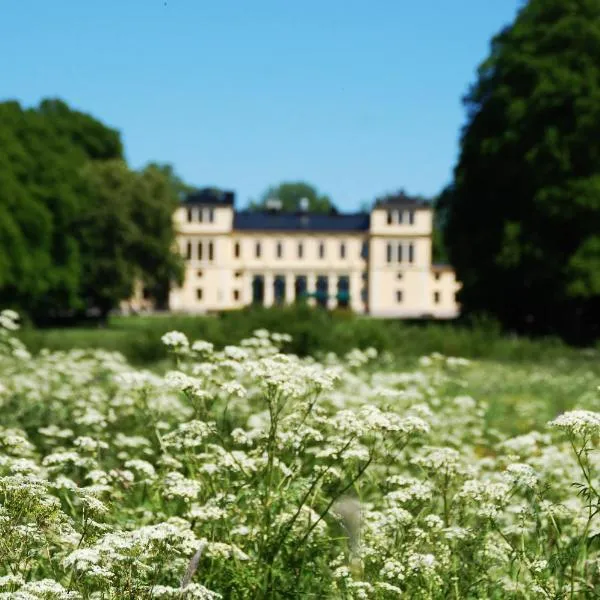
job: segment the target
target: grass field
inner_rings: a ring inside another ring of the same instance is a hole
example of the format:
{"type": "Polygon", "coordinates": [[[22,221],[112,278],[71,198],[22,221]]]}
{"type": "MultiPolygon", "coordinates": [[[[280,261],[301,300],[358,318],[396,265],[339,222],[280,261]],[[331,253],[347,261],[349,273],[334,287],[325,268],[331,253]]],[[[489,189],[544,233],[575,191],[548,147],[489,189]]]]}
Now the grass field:
{"type": "Polygon", "coordinates": [[[124,598],[271,599],[278,598],[360,599],[592,598],[600,595],[600,481],[596,453],[600,432],[600,371],[596,351],[568,348],[557,342],[504,338],[490,327],[470,329],[440,324],[420,325],[353,318],[341,315],[265,311],[216,317],[114,319],[107,328],[14,332],[10,313],[0,321],[0,598],[120,599],[124,598]],[[106,349],[127,352],[137,365],[106,349]]]}

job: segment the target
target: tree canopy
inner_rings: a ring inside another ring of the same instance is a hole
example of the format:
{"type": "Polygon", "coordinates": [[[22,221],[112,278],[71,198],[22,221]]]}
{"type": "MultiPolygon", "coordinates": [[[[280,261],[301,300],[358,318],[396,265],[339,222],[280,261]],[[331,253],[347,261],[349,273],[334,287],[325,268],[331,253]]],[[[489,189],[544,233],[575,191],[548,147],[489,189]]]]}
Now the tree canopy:
{"type": "Polygon", "coordinates": [[[305,197],[308,201],[308,209],[310,212],[323,213],[329,213],[337,210],[329,196],[319,193],[316,187],[305,182],[283,182],[278,185],[269,187],[261,196],[258,201],[251,201],[249,205],[249,210],[266,210],[268,201],[272,199],[278,199],[281,203],[281,210],[285,212],[295,212],[299,210],[300,206],[300,201],[305,197]]]}
{"type": "Polygon", "coordinates": [[[445,242],[463,288],[459,296],[466,313],[489,312],[510,328],[539,333],[557,332],[577,340],[592,334],[600,313],[600,0],[530,0],[519,12],[514,22],[493,38],[489,57],[480,66],[477,79],[464,99],[469,118],[461,136],[461,150],[453,181],[438,202],[443,215],[445,242]]]}
{"type": "Polygon", "coordinates": [[[130,171],[123,159],[123,150],[119,132],[105,125],[91,116],[72,109],[61,100],[43,100],[37,108],[24,109],[16,102],[0,102],[0,281],[0,303],[17,307],[37,320],[92,308],[108,311],[129,295],[136,277],[146,283],[159,295],[170,279],[180,277],[181,269],[172,251],[173,235],[171,216],[177,201],[177,180],[168,168],[152,165],[140,172],[130,171]]]}

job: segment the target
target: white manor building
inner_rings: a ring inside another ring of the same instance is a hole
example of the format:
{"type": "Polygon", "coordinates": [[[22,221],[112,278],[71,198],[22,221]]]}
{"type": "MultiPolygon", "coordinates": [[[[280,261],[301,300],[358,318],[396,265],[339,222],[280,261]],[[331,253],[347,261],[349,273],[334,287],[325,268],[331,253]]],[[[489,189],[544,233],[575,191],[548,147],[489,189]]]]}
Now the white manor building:
{"type": "Polygon", "coordinates": [[[280,212],[275,201],[271,210],[260,212],[234,210],[234,193],[201,190],[188,196],[174,214],[178,248],[186,261],[184,285],[172,289],[169,298],[169,310],[190,313],[212,312],[236,309],[255,303],[267,306],[304,301],[331,309],[348,308],[357,313],[381,317],[419,317],[453,318],[460,312],[455,296],[459,286],[451,267],[431,264],[432,244],[432,210],[430,206],[402,195],[375,202],[371,212],[348,214],[318,214],[299,210],[295,213],[280,212]]]}

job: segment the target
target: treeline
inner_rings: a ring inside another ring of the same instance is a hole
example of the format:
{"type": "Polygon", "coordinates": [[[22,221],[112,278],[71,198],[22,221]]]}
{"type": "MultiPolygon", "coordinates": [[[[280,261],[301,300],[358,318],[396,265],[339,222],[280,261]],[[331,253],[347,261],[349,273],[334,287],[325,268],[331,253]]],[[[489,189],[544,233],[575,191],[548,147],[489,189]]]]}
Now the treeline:
{"type": "Polygon", "coordinates": [[[88,115],[72,109],[60,100],[43,100],[37,108],[24,108],[17,102],[0,102],[0,306],[15,308],[37,322],[73,317],[95,311],[102,317],[131,294],[136,280],[141,281],[160,306],[167,300],[169,281],[181,279],[183,265],[173,250],[174,234],[171,218],[183,185],[168,166],[152,164],[139,171],[131,170],[125,162],[120,133],[88,115]]]}
{"type": "Polygon", "coordinates": [[[490,55],[480,66],[477,79],[465,98],[468,120],[461,137],[461,152],[452,183],[438,201],[439,220],[443,223],[445,247],[463,285],[459,297],[465,314],[486,313],[499,320],[507,329],[534,334],[558,334],[572,342],[587,343],[600,336],[600,0],[531,0],[522,6],[515,20],[492,40],[490,55]]]}

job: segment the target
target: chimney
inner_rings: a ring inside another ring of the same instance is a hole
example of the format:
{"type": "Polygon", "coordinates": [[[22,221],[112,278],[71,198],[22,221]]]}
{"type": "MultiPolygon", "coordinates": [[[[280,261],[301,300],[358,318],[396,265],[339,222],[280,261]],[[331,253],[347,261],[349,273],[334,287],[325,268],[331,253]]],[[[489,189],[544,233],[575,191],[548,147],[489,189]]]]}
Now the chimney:
{"type": "Polygon", "coordinates": [[[282,203],[280,199],[276,198],[268,198],[265,204],[266,208],[269,212],[277,212],[281,211],[282,207],[282,203]]]}

